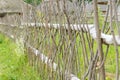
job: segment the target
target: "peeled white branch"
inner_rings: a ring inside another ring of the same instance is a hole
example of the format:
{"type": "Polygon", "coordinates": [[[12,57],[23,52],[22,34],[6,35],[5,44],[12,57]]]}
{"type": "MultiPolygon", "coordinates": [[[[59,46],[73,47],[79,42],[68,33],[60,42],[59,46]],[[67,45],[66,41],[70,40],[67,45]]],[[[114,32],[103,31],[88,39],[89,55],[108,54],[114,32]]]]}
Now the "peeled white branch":
{"type": "MultiPolygon", "coordinates": [[[[85,25],[81,24],[83,25],[71,24],[70,26],[72,30],[80,31],[89,32],[92,38],[95,39],[96,39],[96,32],[95,28],[93,24],[87,24],[89,25],[83,24],[85,25]]],[[[37,27],[46,27],[58,29],[63,27],[64,29],[68,29],[68,25],[66,24],[61,25],[59,24],[53,24],[47,23],[49,24],[41,23],[25,23],[20,26],[23,28],[23,26],[27,26],[32,27],[36,26],[37,27]]],[[[102,33],[101,34],[101,38],[105,44],[109,45],[113,45],[114,41],[113,40],[113,36],[111,35],[106,34],[102,33]]],[[[115,38],[118,46],[119,45],[120,47],[120,39],[118,35],[115,36],[115,38]]]]}

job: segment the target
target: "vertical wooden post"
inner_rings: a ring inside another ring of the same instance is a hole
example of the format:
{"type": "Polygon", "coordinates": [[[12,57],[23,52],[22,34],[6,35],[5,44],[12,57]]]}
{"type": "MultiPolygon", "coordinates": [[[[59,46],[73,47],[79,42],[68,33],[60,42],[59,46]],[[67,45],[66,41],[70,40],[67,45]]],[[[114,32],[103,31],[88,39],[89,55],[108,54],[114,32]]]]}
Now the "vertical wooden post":
{"type": "MultiPolygon", "coordinates": [[[[94,25],[96,30],[97,42],[98,51],[100,62],[104,61],[103,60],[103,53],[102,46],[101,37],[100,39],[101,35],[101,34],[99,26],[98,13],[97,0],[93,0],[94,10],[94,25]]],[[[100,80],[105,80],[105,75],[104,62],[100,70],[100,80]]]]}

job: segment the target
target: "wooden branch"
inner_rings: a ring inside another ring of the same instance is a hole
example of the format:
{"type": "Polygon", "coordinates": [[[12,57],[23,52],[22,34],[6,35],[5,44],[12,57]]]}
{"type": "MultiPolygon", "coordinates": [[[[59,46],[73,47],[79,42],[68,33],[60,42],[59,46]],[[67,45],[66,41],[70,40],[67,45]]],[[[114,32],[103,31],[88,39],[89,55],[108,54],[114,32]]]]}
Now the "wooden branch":
{"type": "MultiPolygon", "coordinates": [[[[117,42],[115,38],[115,34],[112,26],[113,21],[112,20],[112,16],[113,14],[112,15],[113,11],[114,8],[112,7],[116,5],[114,5],[115,1],[113,0],[109,0],[110,8],[110,27],[111,33],[113,37],[113,40],[116,53],[116,80],[119,80],[119,52],[117,42]]],[[[114,12],[115,12],[115,11],[114,10],[114,12]]],[[[115,15],[116,15],[116,14],[115,13],[115,15]]],[[[118,25],[117,24],[117,26],[118,26],[118,25]]],[[[119,37],[120,37],[120,36],[119,35],[119,37]]]]}
{"type": "MultiPolygon", "coordinates": [[[[96,36],[97,40],[96,38],[97,46],[97,50],[99,55],[99,59],[100,63],[102,63],[104,55],[102,46],[101,33],[100,29],[99,24],[98,11],[97,0],[93,0],[94,10],[94,22],[96,34],[96,36]]],[[[100,76],[100,80],[105,80],[105,71],[104,62],[101,68],[100,69],[100,73],[99,71],[100,76]]],[[[94,72],[93,70],[92,75],[94,72]]],[[[89,78],[92,79],[92,78],[93,77],[89,78]]],[[[90,76],[92,76],[91,74],[90,76]]],[[[94,67],[93,68],[94,70],[94,67]]]]}

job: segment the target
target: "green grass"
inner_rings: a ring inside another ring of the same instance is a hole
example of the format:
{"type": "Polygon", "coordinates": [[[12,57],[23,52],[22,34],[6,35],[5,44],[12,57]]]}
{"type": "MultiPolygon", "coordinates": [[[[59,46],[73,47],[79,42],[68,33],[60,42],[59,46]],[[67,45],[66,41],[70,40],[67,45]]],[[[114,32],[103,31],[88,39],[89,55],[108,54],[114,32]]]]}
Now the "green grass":
{"type": "Polygon", "coordinates": [[[17,49],[21,49],[17,47],[19,46],[18,45],[14,43],[14,42],[3,35],[0,34],[0,80],[41,80],[39,76],[35,70],[34,72],[34,70],[28,63],[27,57],[26,56],[23,51],[17,49]]]}

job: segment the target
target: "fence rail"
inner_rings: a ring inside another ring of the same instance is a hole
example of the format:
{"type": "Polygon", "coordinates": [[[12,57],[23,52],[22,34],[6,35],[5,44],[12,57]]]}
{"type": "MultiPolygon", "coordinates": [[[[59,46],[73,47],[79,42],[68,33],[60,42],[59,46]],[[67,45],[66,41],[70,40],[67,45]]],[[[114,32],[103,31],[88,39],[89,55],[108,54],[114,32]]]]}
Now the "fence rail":
{"type": "MultiPolygon", "coordinates": [[[[70,29],[72,30],[85,32],[90,33],[91,37],[94,39],[96,39],[96,32],[95,28],[93,24],[80,24],[82,25],[76,24],[70,24],[70,29]]],[[[62,29],[67,29],[68,31],[69,27],[69,24],[61,24],[63,25],[57,24],[53,24],[47,23],[49,24],[43,23],[24,23],[20,25],[21,30],[22,28],[31,27],[44,27],[57,29],[64,28],[62,29]]],[[[101,32],[101,39],[104,41],[102,42],[108,45],[113,45],[114,43],[113,39],[113,35],[111,35],[105,34],[101,32]]],[[[120,46],[120,39],[119,35],[116,35],[115,38],[118,46],[119,44],[120,46]]],[[[10,25],[11,27],[15,27],[19,25],[10,25]]],[[[1,23],[1,25],[6,25],[9,26],[7,24],[1,23]]]]}

